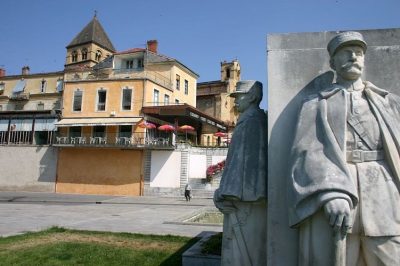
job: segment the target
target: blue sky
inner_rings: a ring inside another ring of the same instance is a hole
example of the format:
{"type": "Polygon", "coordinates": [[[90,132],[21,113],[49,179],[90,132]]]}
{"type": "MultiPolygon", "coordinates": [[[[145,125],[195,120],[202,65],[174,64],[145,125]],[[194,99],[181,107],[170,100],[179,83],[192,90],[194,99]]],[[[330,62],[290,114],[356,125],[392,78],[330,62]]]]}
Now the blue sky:
{"type": "MultiPolygon", "coordinates": [[[[92,18],[96,9],[99,19],[117,50],[124,50],[136,47],[144,47],[147,40],[157,39],[159,43],[159,52],[177,59],[200,75],[199,81],[219,80],[220,76],[220,61],[238,59],[242,68],[242,79],[251,79],[260,80],[267,88],[266,47],[266,35],[272,33],[307,32],[338,30],[396,28],[400,26],[400,0],[394,0],[314,0],[290,1],[248,0],[244,1],[234,0],[155,0],[151,1],[125,0],[104,1],[100,0],[2,0],[0,22],[0,66],[6,69],[8,75],[19,74],[22,66],[29,65],[32,73],[49,72],[62,70],[65,62],[66,46],[74,37],[92,18]]],[[[266,109],[266,96],[261,106],[266,109]]]]}

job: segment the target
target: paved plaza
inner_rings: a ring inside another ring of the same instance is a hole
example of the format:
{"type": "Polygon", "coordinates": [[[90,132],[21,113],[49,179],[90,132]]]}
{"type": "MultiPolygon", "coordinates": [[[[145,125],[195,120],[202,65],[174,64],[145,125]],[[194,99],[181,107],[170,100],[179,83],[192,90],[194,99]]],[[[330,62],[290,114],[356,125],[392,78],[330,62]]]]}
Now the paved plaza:
{"type": "Polygon", "coordinates": [[[195,236],[204,231],[222,231],[222,226],[200,225],[185,224],[178,221],[207,209],[214,209],[212,199],[193,198],[189,203],[183,198],[130,197],[77,195],[49,193],[7,192],[0,192],[0,236],[7,236],[19,234],[29,231],[39,231],[53,226],[57,226],[74,229],[152,234],[168,234],[186,236],[195,236]]]}

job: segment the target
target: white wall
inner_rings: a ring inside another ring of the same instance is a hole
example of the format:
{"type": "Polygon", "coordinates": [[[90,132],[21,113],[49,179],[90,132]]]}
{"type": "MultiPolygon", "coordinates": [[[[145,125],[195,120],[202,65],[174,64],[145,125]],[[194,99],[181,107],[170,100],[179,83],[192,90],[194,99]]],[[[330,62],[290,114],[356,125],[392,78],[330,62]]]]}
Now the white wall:
{"type": "Polygon", "coordinates": [[[151,160],[150,183],[150,187],[161,187],[176,188],[180,187],[180,174],[181,156],[181,152],[169,151],[152,151],[151,160]]]}
{"type": "Polygon", "coordinates": [[[58,153],[56,148],[45,146],[28,147],[28,146],[19,147],[11,146],[2,146],[0,149],[0,190],[7,191],[22,191],[45,192],[55,192],[55,188],[56,170],[58,153]]]}
{"type": "Polygon", "coordinates": [[[190,154],[189,161],[189,178],[206,178],[207,160],[206,155],[200,154],[190,154]]]}
{"type": "Polygon", "coordinates": [[[212,156],[212,165],[214,165],[226,159],[226,156],[212,156]]]}

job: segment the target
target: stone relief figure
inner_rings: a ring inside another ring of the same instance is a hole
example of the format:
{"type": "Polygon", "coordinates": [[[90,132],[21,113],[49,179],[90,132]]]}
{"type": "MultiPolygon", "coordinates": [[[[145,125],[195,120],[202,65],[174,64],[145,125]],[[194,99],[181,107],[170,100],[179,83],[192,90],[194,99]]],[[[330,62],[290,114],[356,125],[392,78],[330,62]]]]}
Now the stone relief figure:
{"type": "Polygon", "coordinates": [[[235,106],[240,115],[232,137],[219,189],[215,190],[214,199],[215,205],[224,215],[222,250],[222,265],[266,265],[266,198],[267,184],[266,180],[267,164],[267,118],[264,111],[258,107],[262,98],[262,84],[257,81],[239,81],[236,86],[236,90],[229,95],[235,98],[235,106]]]}
{"type": "Polygon", "coordinates": [[[359,32],[345,32],[337,35],[329,43],[327,48],[330,56],[330,66],[336,73],[336,83],[305,99],[300,112],[292,152],[292,163],[288,194],[290,226],[299,228],[299,265],[400,265],[400,137],[400,97],[377,87],[370,82],[361,80],[364,66],[364,57],[368,46],[359,32]]]}

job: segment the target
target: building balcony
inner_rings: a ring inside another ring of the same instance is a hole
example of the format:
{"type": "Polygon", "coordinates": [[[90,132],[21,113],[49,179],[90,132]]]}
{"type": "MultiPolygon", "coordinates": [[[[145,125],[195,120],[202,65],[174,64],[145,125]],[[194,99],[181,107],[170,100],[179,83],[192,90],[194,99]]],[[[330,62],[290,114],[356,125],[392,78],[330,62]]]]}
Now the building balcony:
{"type": "Polygon", "coordinates": [[[108,75],[98,73],[94,71],[90,73],[84,73],[78,74],[70,73],[66,74],[65,82],[70,82],[89,81],[96,80],[104,80],[113,79],[111,80],[120,79],[147,79],[164,87],[172,91],[173,90],[172,81],[168,78],[154,71],[147,71],[142,68],[138,69],[128,69],[125,68],[121,69],[113,69],[106,74],[108,75]]]}
{"type": "Polygon", "coordinates": [[[174,149],[174,144],[171,137],[156,137],[142,133],[127,134],[115,133],[108,133],[100,136],[100,134],[88,136],[84,135],[80,136],[74,136],[62,135],[58,134],[55,138],[53,142],[53,146],[62,147],[82,147],[105,148],[133,149],[164,149],[169,150],[174,149]]]}
{"type": "Polygon", "coordinates": [[[28,101],[30,97],[30,94],[28,93],[15,93],[9,96],[9,100],[16,101],[28,101]]]}

